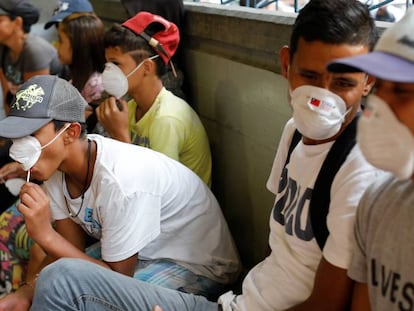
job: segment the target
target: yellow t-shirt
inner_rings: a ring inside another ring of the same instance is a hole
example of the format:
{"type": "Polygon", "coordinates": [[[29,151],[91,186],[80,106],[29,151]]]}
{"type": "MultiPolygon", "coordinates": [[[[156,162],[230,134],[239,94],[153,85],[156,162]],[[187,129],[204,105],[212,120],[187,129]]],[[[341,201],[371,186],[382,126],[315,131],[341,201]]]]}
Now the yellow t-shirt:
{"type": "Polygon", "coordinates": [[[162,153],[182,163],[196,173],[209,187],[211,183],[211,168],[212,164],[210,148],[208,138],[202,123],[196,113],[185,101],[163,88],[156,98],[152,106],[137,123],[135,113],[137,106],[136,102],[132,100],[128,102],[129,120],[129,129],[131,133],[131,140],[133,144],[143,146],[162,153]]]}

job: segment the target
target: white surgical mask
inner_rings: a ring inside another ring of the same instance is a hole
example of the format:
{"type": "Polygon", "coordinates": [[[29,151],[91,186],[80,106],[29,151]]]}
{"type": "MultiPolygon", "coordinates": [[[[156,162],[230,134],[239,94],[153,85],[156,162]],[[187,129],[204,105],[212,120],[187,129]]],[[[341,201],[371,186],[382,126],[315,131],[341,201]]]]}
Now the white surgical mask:
{"type": "Polygon", "coordinates": [[[293,118],[298,131],[305,137],[315,140],[323,140],[332,137],[338,133],[344,121],[346,115],[350,110],[347,111],[345,103],[342,98],[326,89],[313,86],[305,85],[297,88],[291,92],[291,103],[293,110],[293,118]]]}
{"type": "Polygon", "coordinates": [[[411,178],[414,172],[414,138],[410,130],[402,123],[401,123],[384,100],[375,95],[370,95],[367,100],[367,105],[362,116],[358,121],[357,136],[357,141],[363,154],[371,164],[383,170],[393,173],[398,179],[403,180],[411,178]]]}
{"type": "Polygon", "coordinates": [[[25,171],[30,170],[38,160],[41,154],[42,150],[51,144],[71,125],[68,122],[61,130],[52,140],[45,144],[46,145],[41,146],[39,141],[35,137],[31,136],[26,136],[22,138],[12,140],[13,143],[9,150],[9,154],[12,159],[20,163],[25,171]]]}
{"type": "Polygon", "coordinates": [[[155,55],[151,57],[146,59],[145,59],[136,66],[131,72],[126,75],[123,72],[118,66],[113,63],[109,62],[105,64],[105,68],[102,74],[102,80],[103,86],[106,92],[111,95],[118,99],[124,96],[128,91],[128,78],[139,69],[146,60],[151,60],[159,57],[159,55],[155,55]]]}

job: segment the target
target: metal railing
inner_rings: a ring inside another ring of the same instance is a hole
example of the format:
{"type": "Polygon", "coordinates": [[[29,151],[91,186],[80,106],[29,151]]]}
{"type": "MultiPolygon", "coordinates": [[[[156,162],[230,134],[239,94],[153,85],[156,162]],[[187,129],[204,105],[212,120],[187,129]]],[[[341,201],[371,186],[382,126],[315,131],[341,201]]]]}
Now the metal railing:
{"type": "MultiPolygon", "coordinates": [[[[281,0],[220,0],[220,4],[224,5],[233,4],[238,4],[242,6],[257,8],[265,8],[271,4],[275,3],[275,9],[278,10],[278,7],[281,0]]],[[[385,0],[375,4],[372,4],[373,0],[367,0],[366,3],[369,7],[370,10],[375,10],[382,7],[393,3],[398,1],[396,0],[385,0]]],[[[294,0],[293,5],[293,10],[297,13],[301,8],[300,4],[298,0],[294,0]]],[[[407,9],[414,4],[414,0],[405,0],[405,9],[407,9]]],[[[203,2],[203,0],[191,0],[194,2],[203,2]]],[[[397,2],[401,5],[401,0],[397,2]]],[[[205,2],[210,2],[209,0],[205,2]]]]}

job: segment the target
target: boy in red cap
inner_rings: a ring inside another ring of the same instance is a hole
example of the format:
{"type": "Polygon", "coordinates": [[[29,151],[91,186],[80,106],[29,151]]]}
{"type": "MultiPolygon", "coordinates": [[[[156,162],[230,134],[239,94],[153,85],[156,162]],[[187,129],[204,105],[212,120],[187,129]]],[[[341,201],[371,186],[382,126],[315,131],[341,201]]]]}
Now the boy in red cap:
{"type": "Polygon", "coordinates": [[[104,41],[106,58],[108,62],[103,73],[103,82],[105,90],[112,96],[101,104],[97,110],[98,119],[112,137],[121,141],[147,147],[165,154],[189,167],[207,184],[211,184],[211,156],[207,134],[197,114],[186,102],[169,91],[165,89],[160,77],[165,73],[167,66],[174,68],[171,59],[179,45],[179,32],[177,26],[160,16],[145,12],[141,12],[121,25],[116,24],[106,32],[104,41]],[[128,103],[122,99],[127,93],[132,98],[128,103]]]}

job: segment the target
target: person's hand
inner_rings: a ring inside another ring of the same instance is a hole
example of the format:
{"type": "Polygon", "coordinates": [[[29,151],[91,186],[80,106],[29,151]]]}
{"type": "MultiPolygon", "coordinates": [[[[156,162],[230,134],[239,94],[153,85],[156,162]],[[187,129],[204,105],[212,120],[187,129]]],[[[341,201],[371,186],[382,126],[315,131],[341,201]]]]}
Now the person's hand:
{"type": "Polygon", "coordinates": [[[21,178],[26,179],[27,172],[23,170],[23,169],[20,163],[16,162],[11,162],[4,165],[4,166],[0,168],[0,183],[3,183],[9,179],[16,178],[21,178]]]}
{"type": "Polygon", "coordinates": [[[154,306],[152,311],[163,311],[163,310],[160,306],[156,305],[154,306]]]}
{"type": "Polygon", "coordinates": [[[20,190],[20,202],[17,207],[18,211],[24,215],[26,228],[29,236],[41,246],[48,242],[49,234],[54,232],[54,231],[50,221],[51,218],[49,198],[39,185],[32,183],[25,183],[20,190]]]}
{"type": "Polygon", "coordinates": [[[125,142],[130,143],[130,136],[128,126],[128,107],[126,101],[121,99],[117,100],[113,96],[106,99],[97,107],[95,112],[97,116],[98,121],[102,124],[106,131],[112,138],[125,142]]]}
{"type": "Polygon", "coordinates": [[[25,285],[20,288],[14,293],[8,295],[1,299],[0,300],[0,311],[28,311],[31,305],[31,302],[33,298],[33,294],[34,292],[32,287],[25,285]]]}
{"type": "Polygon", "coordinates": [[[93,107],[89,104],[88,104],[85,109],[85,120],[89,118],[94,112],[94,111],[93,107]]]}

